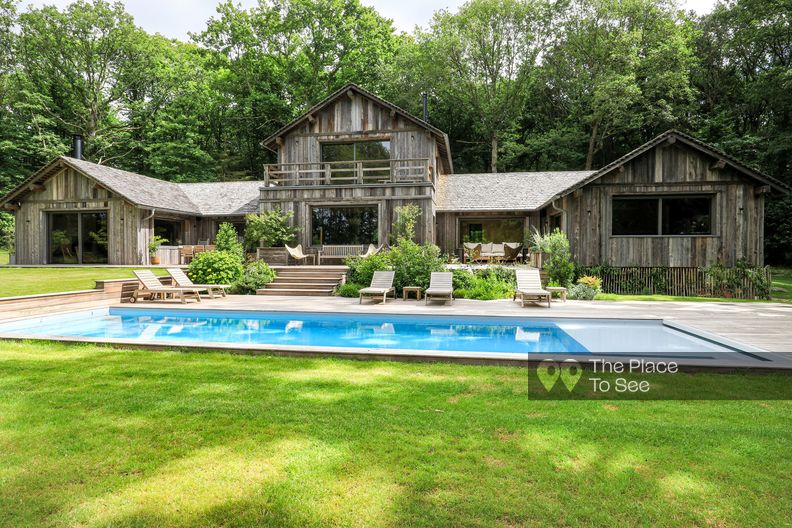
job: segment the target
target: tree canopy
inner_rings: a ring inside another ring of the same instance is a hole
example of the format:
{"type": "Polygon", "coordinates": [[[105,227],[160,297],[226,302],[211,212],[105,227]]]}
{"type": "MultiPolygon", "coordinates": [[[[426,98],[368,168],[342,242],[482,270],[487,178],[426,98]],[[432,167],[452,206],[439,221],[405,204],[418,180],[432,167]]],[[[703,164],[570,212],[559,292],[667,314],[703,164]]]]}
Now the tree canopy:
{"type": "MultiPolygon", "coordinates": [[[[792,35],[789,0],[724,0],[705,17],[684,11],[672,0],[470,0],[456,11],[438,10],[426,26],[409,34],[396,32],[392,22],[358,0],[269,0],[245,10],[230,0],[218,5],[215,16],[185,42],[150,34],[139,28],[120,2],[77,0],[65,8],[24,6],[15,0],[0,1],[0,196],[57,154],[67,153],[73,133],[86,137],[86,158],[172,181],[215,181],[258,178],[272,155],[261,146],[262,140],[307,108],[347,82],[356,82],[420,116],[421,92],[429,95],[430,123],[449,133],[457,172],[597,168],[669,128],[678,127],[730,153],[765,173],[792,184],[792,35]]],[[[779,201],[768,208],[770,250],[777,229],[786,229],[792,205],[779,201]]]]}

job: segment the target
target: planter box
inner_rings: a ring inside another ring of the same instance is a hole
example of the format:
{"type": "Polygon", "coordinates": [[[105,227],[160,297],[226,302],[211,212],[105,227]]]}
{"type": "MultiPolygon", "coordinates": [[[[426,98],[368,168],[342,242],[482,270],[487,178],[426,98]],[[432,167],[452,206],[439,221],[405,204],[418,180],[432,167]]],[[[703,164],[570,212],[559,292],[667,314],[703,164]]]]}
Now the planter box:
{"type": "Polygon", "coordinates": [[[257,259],[265,262],[270,265],[279,265],[283,266],[288,265],[288,254],[285,247],[274,247],[270,248],[257,248],[257,259]]]}

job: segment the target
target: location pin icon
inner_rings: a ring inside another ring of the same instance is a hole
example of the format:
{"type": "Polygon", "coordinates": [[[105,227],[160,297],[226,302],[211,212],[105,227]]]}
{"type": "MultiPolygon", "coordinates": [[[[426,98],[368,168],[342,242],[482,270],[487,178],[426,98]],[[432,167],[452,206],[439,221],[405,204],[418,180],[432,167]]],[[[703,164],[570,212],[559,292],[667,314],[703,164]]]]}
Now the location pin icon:
{"type": "Polygon", "coordinates": [[[558,380],[560,373],[559,364],[551,360],[544,360],[537,366],[536,371],[537,377],[548,392],[550,392],[558,380]]]}
{"type": "Polygon", "coordinates": [[[560,377],[563,383],[569,392],[571,392],[577,384],[582,374],[582,370],[578,362],[573,359],[566,359],[562,364],[560,370],[560,377]]]}

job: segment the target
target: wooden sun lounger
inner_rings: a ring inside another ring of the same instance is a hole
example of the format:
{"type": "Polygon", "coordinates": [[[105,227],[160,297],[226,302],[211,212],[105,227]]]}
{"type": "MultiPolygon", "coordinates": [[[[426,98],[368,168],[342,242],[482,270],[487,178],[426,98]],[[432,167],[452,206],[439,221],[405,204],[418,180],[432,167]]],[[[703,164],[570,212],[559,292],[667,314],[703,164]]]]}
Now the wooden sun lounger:
{"type": "Polygon", "coordinates": [[[363,295],[372,296],[382,296],[383,303],[385,303],[388,294],[392,294],[395,299],[395,289],[393,286],[395,271],[375,271],[372,278],[371,284],[369,287],[359,290],[359,304],[362,304],[363,295]]]}
{"type": "Polygon", "coordinates": [[[147,297],[153,300],[166,300],[170,294],[173,298],[177,298],[184,304],[189,296],[201,303],[200,292],[206,290],[205,288],[195,287],[176,287],[164,286],[151,270],[136,270],[133,272],[143,286],[133,292],[130,302],[136,302],[138,298],[147,297]]]}
{"type": "Polygon", "coordinates": [[[226,289],[231,287],[229,285],[207,284],[194,284],[181,268],[168,268],[167,271],[177,286],[185,288],[197,288],[208,291],[210,298],[215,298],[215,290],[223,297],[226,297],[226,289]]]}
{"type": "Polygon", "coordinates": [[[453,278],[453,274],[449,272],[432,272],[431,275],[429,288],[425,292],[425,304],[428,304],[430,299],[440,300],[453,302],[453,287],[452,282],[453,278]]]}
{"type": "Polygon", "coordinates": [[[517,287],[514,293],[513,301],[519,297],[524,308],[526,301],[533,302],[541,302],[546,299],[548,307],[550,307],[551,293],[542,288],[539,269],[533,268],[529,269],[517,269],[516,272],[517,287]]]}

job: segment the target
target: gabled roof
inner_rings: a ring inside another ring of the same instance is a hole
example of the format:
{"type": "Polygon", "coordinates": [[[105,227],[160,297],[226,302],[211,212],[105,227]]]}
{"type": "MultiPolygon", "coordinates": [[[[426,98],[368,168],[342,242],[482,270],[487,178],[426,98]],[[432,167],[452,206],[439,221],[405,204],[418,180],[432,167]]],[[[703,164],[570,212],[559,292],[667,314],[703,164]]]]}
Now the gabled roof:
{"type": "Polygon", "coordinates": [[[446,173],[453,173],[453,167],[451,156],[450,142],[446,133],[403,109],[383,99],[369,91],[353,83],[348,83],[328,96],[295,119],[281,128],[263,141],[262,144],[267,148],[277,152],[276,139],[286,134],[305,120],[311,115],[321,110],[351,90],[393,111],[416,125],[429,131],[436,137],[443,160],[446,165],[446,173]]]}
{"type": "Polygon", "coordinates": [[[107,166],[63,156],[60,156],[35,173],[6,196],[0,199],[0,205],[22,197],[27,193],[32,184],[45,181],[62,169],[68,166],[136,206],[164,211],[193,215],[218,216],[242,215],[258,211],[259,190],[263,184],[258,181],[219,182],[203,183],[174,183],[107,166]]]}
{"type": "Polygon", "coordinates": [[[779,191],[787,194],[792,192],[792,187],[779,180],[764,174],[746,165],[740,161],[724,152],[689,135],[674,129],[670,129],[596,171],[587,179],[566,190],[563,194],[568,194],[576,189],[588,184],[671,138],[702,152],[716,159],[725,161],[736,170],[744,175],[759,181],[779,191]]]}
{"type": "Polygon", "coordinates": [[[500,210],[527,211],[539,210],[563,192],[590,177],[595,171],[555,171],[553,172],[526,172],[461,174],[441,175],[438,180],[437,199],[437,211],[496,211],[500,210]]]}

